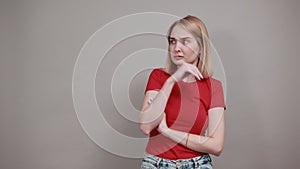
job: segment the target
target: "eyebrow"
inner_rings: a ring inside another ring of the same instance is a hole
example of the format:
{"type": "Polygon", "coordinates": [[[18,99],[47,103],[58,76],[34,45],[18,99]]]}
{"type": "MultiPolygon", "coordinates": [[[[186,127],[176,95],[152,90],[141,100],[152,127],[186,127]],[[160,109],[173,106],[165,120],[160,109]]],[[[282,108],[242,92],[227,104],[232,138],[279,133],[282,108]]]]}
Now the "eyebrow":
{"type": "MultiPolygon", "coordinates": [[[[183,38],[178,38],[181,39],[193,39],[190,37],[181,37],[183,38]]],[[[175,39],[177,38],[173,37],[169,36],[169,39],[175,39]]]]}

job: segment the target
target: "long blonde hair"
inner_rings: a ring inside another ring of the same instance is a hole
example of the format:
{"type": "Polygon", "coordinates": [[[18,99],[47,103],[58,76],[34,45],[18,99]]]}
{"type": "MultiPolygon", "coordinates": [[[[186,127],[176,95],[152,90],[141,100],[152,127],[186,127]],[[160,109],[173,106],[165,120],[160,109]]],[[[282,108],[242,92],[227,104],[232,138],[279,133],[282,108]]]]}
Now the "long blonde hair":
{"type": "MultiPolygon", "coordinates": [[[[211,63],[210,44],[208,32],[206,27],[204,23],[198,18],[194,16],[189,15],[177,21],[172,24],[168,31],[168,36],[166,37],[170,37],[170,35],[173,29],[176,25],[181,25],[183,26],[193,35],[197,42],[200,48],[197,66],[200,72],[203,76],[205,78],[211,77],[212,76],[211,63]]],[[[168,46],[168,54],[166,64],[166,72],[170,74],[173,74],[176,70],[176,65],[171,61],[170,54],[170,49],[168,46]]]]}

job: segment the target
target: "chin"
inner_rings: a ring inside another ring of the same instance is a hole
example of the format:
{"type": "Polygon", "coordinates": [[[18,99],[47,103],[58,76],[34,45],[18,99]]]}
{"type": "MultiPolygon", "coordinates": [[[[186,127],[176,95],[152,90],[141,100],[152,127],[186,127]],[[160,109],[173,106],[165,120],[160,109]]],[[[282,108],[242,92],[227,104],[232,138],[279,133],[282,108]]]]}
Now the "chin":
{"type": "Polygon", "coordinates": [[[172,62],[176,65],[178,66],[183,64],[184,63],[186,62],[182,59],[183,60],[173,60],[172,58],[172,62]]]}
{"type": "Polygon", "coordinates": [[[186,62],[180,61],[175,61],[177,62],[173,62],[176,66],[180,66],[181,65],[186,62]]]}

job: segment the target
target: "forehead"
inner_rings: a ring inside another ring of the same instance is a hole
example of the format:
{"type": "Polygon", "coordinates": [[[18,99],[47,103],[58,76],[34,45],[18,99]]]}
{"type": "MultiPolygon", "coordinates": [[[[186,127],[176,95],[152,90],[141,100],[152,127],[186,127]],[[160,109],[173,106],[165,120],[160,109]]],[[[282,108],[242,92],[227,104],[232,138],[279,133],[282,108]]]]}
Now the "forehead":
{"type": "Polygon", "coordinates": [[[193,38],[193,35],[187,30],[185,30],[187,29],[183,27],[185,26],[183,26],[179,24],[175,26],[174,27],[171,32],[170,35],[171,37],[178,38],[184,38],[188,37],[193,38]]]}

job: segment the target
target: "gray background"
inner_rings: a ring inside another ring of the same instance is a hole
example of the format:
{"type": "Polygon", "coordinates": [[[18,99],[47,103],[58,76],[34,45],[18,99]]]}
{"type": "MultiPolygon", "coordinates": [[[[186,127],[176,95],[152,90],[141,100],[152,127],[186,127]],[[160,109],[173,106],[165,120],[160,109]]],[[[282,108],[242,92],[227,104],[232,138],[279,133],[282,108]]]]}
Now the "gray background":
{"type": "MultiPolygon", "coordinates": [[[[220,157],[213,157],[215,168],[235,169],[270,168],[274,169],[299,167],[300,153],[299,138],[299,92],[296,88],[300,81],[297,75],[297,67],[300,62],[298,57],[300,24],[299,15],[300,0],[258,0],[198,1],[184,1],[177,2],[168,0],[159,2],[149,1],[126,1],[122,2],[106,1],[49,1],[37,0],[17,1],[1,0],[0,5],[0,112],[0,169],[45,169],[56,168],[60,169],[133,168],[139,168],[142,159],[134,159],[119,157],[103,150],[91,141],[82,129],[76,117],[72,101],[72,75],[75,62],[79,52],[86,40],[97,30],[105,24],[124,15],[140,12],[162,12],[182,16],[193,14],[203,19],[207,26],[213,43],[220,54],[225,69],[227,84],[226,139],[225,149],[220,157]]],[[[129,135],[141,136],[137,129],[129,135]]],[[[121,131],[126,127],[111,124],[121,131]]],[[[117,118],[109,117],[111,122],[117,124],[117,118]]],[[[134,124],[128,128],[138,125],[134,124]]]]}

